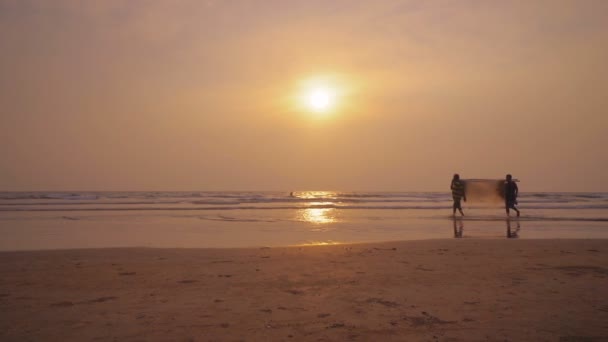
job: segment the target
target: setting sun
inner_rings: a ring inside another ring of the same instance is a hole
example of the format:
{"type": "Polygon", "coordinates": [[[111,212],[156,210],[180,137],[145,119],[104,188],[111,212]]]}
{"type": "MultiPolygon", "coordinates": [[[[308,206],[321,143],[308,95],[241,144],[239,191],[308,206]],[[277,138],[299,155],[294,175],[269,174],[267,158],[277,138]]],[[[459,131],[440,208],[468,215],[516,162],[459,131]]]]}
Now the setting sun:
{"type": "Polygon", "coordinates": [[[307,105],[313,110],[317,112],[323,112],[331,108],[334,103],[335,99],[335,95],[330,89],[323,87],[319,87],[310,91],[308,95],[307,101],[307,105]]]}
{"type": "Polygon", "coordinates": [[[343,111],[347,94],[351,90],[351,86],[344,76],[336,73],[326,73],[301,79],[298,83],[297,89],[293,93],[296,98],[295,105],[301,113],[313,114],[318,117],[325,117],[331,114],[337,114],[343,111]]]}

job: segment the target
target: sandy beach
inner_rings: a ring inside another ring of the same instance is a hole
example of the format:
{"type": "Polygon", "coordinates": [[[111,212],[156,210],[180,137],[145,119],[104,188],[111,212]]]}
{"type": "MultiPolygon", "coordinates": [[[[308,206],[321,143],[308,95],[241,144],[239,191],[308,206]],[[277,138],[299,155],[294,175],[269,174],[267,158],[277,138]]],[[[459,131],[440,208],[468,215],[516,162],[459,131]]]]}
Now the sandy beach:
{"type": "Polygon", "coordinates": [[[345,245],[243,249],[166,249],[142,248],[0,252],[0,341],[50,341],[117,340],[124,341],[257,341],[265,340],[322,341],[420,340],[425,341],[607,341],[608,335],[608,240],[526,240],[460,239],[345,245]]]}
{"type": "Polygon", "coordinates": [[[0,302],[0,342],[93,341],[313,341],[513,341],[608,342],[608,92],[608,0],[466,1],[377,0],[371,1],[125,0],[0,0],[0,302]]]}

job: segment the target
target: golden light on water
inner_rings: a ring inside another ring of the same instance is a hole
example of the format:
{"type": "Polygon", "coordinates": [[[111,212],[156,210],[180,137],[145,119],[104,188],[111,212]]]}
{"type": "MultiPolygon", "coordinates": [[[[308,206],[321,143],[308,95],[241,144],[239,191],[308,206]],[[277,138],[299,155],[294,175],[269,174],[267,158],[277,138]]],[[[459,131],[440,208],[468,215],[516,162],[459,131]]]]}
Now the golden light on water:
{"type": "Polygon", "coordinates": [[[324,224],[331,223],[336,221],[334,214],[335,208],[307,208],[300,210],[298,215],[300,220],[312,223],[319,224],[324,224]]]}
{"type": "Polygon", "coordinates": [[[331,240],[326,240],[328,241],[312,241],[305,243],[297,245],[298,246],[323,246],[338,245],[343,243],[331,240]]]}
{"type": "MultiPolygon", "coordinates": [[[[334,199],[337,197],[337,193],[332,191],[300,191],[296,192],[292,192],[292,196],[303,199],[334,199]]],[[[334,204],[331,202],[313,202],[315,203],[310,203],[315,205],[324,204],[334,204]]]]}
{"type": "MultiPolygon", "coordinates": [[[[311,207],[299,209],[296,215],[297,220],[310,223],[317,225],[337,222],[336,214],[337,210],[327,206],[332,206],[336,203],[332,200],[337,197],[337,193],[330,191],[301,191],[297,192],[292,192],[291,196],[303,199],[312,200],[307,204],[311,207]]],[[[312,230],[325,230],[320,228],[316,228],[312,230]]]]}

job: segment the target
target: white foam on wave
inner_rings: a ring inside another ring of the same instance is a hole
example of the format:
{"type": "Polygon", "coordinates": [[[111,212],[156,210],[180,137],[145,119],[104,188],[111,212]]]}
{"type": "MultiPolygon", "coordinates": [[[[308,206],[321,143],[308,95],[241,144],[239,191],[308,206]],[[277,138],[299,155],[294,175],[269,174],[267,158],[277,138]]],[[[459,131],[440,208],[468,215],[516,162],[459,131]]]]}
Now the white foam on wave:
{"type": "MultiPolygon", "coordinates": [[[[416,210],[450,212],[452,205],[451,194],[434,192],[322,192],[317,192],[93,192],[0,192],[0,212],[58,211],[186,211],[235,210],[297,210],[310,208],[323,209],[356,210],[397,210],[412,211],[416,210]]],[[[608,193],[522,193],[519,199],[519,207],[525,212],[530,210],[552,212],[563,211],[563,216],[572,216],[573,211],[581,211],[580,217],[586,217],[585,210],[590,215],[593,210],[608,210],[608,193]]],[[[465,210],[502,210],[503,202],[479,203],[473,199],[464,204],[465,210]]]]}

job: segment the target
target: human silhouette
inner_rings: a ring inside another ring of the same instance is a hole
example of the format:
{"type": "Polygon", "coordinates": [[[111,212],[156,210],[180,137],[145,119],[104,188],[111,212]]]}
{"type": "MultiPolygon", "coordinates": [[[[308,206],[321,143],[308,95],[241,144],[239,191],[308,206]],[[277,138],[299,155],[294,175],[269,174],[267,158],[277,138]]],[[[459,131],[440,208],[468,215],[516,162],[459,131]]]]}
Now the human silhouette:
{"type": "Polygon", "coordinates": [[[516,183],[512,179],[511,173],[506,175],[506,180],[504,184],[505,206],[507,216],[510,216],[510,209],[516,210],[518,218],[521,212],[515,206],[517,205],[518,187],[516,183]]]}
{"type": "Polygon", "coordinates": [[[455,215],[457,208],[463,217],[464,215],[461,205],[461,198],[466,202],[466,197],[464,183],[460,179],[459,174],[454,174],[450,187],[452,192],[453,202],[453,217],[455,215]]]}

